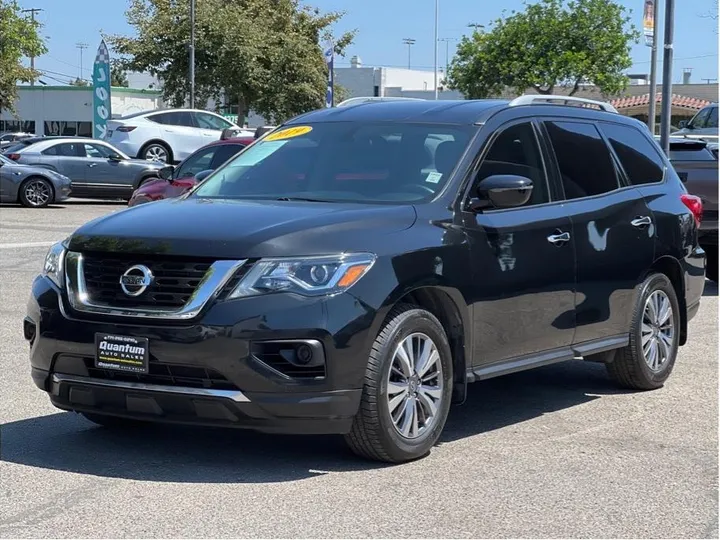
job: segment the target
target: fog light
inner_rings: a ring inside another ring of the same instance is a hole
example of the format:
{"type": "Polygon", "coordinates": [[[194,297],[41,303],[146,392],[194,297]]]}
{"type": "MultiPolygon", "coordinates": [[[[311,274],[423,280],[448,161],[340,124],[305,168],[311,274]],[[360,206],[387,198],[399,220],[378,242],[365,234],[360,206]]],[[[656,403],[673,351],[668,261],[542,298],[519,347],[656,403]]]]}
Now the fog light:
{"type": "Polygon", "coordinates": [[[313,354],[311,347],[305,344],[301,344],[297,349],[296,354],[297,362],[304,365],[309,363],[312,360],[313,354]]]}

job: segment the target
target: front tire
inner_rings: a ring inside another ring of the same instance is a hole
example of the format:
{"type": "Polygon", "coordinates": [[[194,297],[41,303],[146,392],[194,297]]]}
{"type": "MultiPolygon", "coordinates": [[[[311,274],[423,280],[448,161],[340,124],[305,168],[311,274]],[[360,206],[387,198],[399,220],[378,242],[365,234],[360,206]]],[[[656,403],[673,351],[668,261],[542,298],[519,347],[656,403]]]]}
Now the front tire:
{"type": "Polygon", "coordinates": [[[20,204],[29,208],[44,208],[54,201],[54,189],[49,181],[40,177],[32,177],[27,179],[20,185],[18,197],[20,204]]]}
{"type": "Polygon", "coordinates": [[[640,390],[650,390],[662,387],[672,372],[678,351],[681,323],[679,305],[674,287],[667,276],[654,272],[646,278],[640,288],[640,293],[634,310],[629,345],[616,351],[614,360],[606,365],[610,376],[620,385],[626,388],[640,390]]]}
{"type": "Polygon", "coordinates": [[[360,406],[349,434],[345,436],[346,442],[356,454],[373,460],[394,463],[406,462],[426,455],[437,441],[445,425],[451,401],[453,374],[452,356],[446,333],[437,318],[426,310],[410,305],[401,305],[393,309],[372,346],[368,362],[360,406]]]}

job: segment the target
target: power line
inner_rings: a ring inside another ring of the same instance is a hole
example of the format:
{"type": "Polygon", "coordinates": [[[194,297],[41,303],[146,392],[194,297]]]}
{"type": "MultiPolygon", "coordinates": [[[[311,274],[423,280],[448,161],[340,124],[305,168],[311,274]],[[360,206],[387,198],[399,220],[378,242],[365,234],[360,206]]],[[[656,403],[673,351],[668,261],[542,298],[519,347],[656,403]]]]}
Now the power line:
{"type": "Polygon", "coordinates": [[[87,48],[88,48],[88,44],[80,42],[75,45],[80,51],[80,68],[79,75],[78,79],[82,79],[83,75],[82,73],[83,71],[83,50],[87,48]]]}

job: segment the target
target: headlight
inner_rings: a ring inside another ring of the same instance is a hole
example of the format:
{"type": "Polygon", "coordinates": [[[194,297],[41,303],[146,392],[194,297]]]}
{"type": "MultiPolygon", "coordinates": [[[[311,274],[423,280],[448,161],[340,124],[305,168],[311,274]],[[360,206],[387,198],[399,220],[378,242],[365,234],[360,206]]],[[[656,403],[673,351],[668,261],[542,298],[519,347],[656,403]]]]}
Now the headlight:
{"type": "Polygon", "coordinates": [[[227,298],[238,298],[277,292],[291,292],[307,296],[330,295],[345,291],[360,280],[374,264],[375,258],[373,254],[360,253],[321,257],[313,257],[293,259],[278,258],[274,259],[263,259],[257,262],[227,298]]]}
{"type": "Polygon", "coordinates": [[[64,263],[65,247],[62,242],[60,242],[53,245],[48,251],[46,255],[42,272],[42,275],[46,276],[58,286],[62,289],[64,286],[64,263]]]}

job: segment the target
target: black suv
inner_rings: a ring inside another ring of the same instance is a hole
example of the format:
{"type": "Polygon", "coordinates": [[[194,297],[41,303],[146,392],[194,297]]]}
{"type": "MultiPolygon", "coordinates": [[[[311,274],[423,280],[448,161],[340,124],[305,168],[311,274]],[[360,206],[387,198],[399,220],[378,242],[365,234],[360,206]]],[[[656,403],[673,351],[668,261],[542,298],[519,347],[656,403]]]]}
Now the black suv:
{"type": "Polygon", "coordinates": [[[42,274],[34,282],[23,332],[31,347],[32,378],[58,408],[78,412],[101,425],[156,421],[250,428],[270,432],[344,434],[351,448],[364,457],[398,463],[425,455],[441,435],[451,403],[464,401],[467,383],[563,361],[582,359],[605,363],[612,378],[625,387],[650,390],[662,386],[671,373],[679,347],[688,341],[688,321],[697,313],[704,286],[705,253],[697,244],[702,203],[688,192],[646,128],[602,103],[572,100],[561,106],[538,96],[524,96],[515,100],[370,102],[312,112],[293,119],[238,154],[183,197],[134,207],[94,220],[48,251],[42,274]]]}

